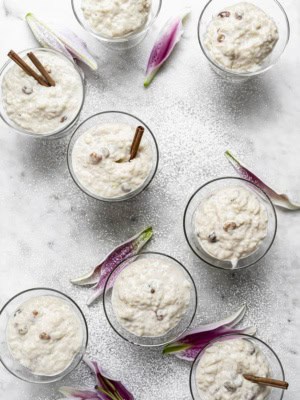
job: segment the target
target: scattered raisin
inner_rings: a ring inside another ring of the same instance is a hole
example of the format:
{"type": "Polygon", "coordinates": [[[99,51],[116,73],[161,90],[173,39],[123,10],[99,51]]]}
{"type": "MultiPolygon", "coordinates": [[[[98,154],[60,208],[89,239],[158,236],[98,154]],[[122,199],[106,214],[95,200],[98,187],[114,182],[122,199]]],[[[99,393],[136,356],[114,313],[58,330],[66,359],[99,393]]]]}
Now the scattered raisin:
{"type": "Polygon", "coordinates": [[[234,222],[225,222],[224,227],[223,225],[223,229],[227,232],[230,230],[233,230],[237,228],[237,224],[234,222]]]}
{"type": "Polygon", "coordinates": [[[208,241],[212,243],[215,243],[217,241],[217,237],[215,232],[214,231],[210,233],[208,237],[208,241]]]}
{"type": "Polygon", "coordinates": [[[24,326],[20,328],[18,328],[18,331],[21,336],[22,334],[22,336],[27,334],[28,330],[29,329],[25,326],[24,326]]]}
{"type": "Polygon", "coordinates": [[[42,332],[39,336],[40,339],[43,340],[49,340],[51,339],[50,334],[49,336],[46,332],[42,332]]]}
{"type": "Polygon", "coordinates": [[[243,19],[243,15],[241,13],[235,12],[235,18],[238,20],[242,20],[243,19]]]}
{"type": "Polygon", "coordinates": [[[15,317],[23,311],[21,309],[17,309],[14,314],[14,318],[15,317]]]}
{"type": "Polygon", "coordinates": [[[229,11],[223,11],[219,13],[218,16],[222,18],[229,17],[231,16],[229,15],[231,15],[229,11]]]}
{"type": "Polygon", "coordinates": [[[108,148],[101,148],[101,152],[104,157],[107,158],[109,157],[110,153],[108,148]]]}
{"type": "Polygon", "coordinates": [[[123,183],[121,186],[123,192],[128,193],[132,190],[129,184],[127,183],[123,183]]]}
{"type": "Polygon", "coordinates": [[[222,43],[225,39],[225,35],[223,34],[219,34],[217,39],[218,41],[218,42],[222,43]]]}
{"type": "Polygon", "coordinates": [[[158,310],[156,313],[156,317],[158,321],[162,321],[164,318],[164,316],[160,313],[162,312],[158,310]]]}
{"type": "Polygon", "coordinates": [[[67,116],[63,116],[60,120],[61,123],[65,122],[67,120],[67,116]]]}
{"type": "Polygon", "coordinates": [[[225,382],[224,384],[224,388],[225,387],[227,391],[231,392],[235,392],[236,391],[236,387],[232,384],[234,383],[229,382],[225,382]]]}
{"type": "Polygon", "coordinates": [[[22,88],[22,92],[25,94],[29,95],[33,93],[33,89],[30,87],[25,86],[22,88]]]}
{"type": "Polygon", "coordinates": [[[32,313],[34,316],[35,317],[39,314],[38,311],[34,310],[32,313]]]}
{"type": "Polygon", "coordinates": [[[151,294],[154,294],[155,293],[155,289],[152,288],[151,290],[151,294]]]}
{"type": "Polygon", "coordinates": [[[98,164],[102,159],[102,155],[95,153],[97,152],[92,152],[89,157],[92,164],[98,164]]]}

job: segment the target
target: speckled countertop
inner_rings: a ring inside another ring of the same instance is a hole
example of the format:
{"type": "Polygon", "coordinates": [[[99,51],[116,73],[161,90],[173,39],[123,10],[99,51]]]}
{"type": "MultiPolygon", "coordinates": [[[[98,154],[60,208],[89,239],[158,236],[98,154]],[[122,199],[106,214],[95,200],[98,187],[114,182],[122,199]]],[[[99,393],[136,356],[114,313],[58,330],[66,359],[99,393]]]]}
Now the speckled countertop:
{"type": "MultiPolygon", "coordinates": [[[[101,300],[89,309],[84,305],[89,291],[71,286],[69,279],[97,264],[109,250],[148,224],[153,224],[155,235],[147,249],[169,253],[187,266],[196,281],[199,297],[198,313],[194,324],[212,321],[230,314],[246,301],[249,309],[244,323],[257,325],[259,337],[268,342],[278,354],[284,366],[290,387],[284,398],[288,400],[297,400],[300,392],[300,245],[300,213],[278,212],[279,226],[276,241],[268,256],[254,268],[243,271],[225,272],[212,269],[200,262],[190,251],[183,234],[182,219],[185,206],[191,194],[209,179],[234,173],[223,154],[228,147],[276,188],[300,199],[300,138],[299,134],[300,116],[300,4],[298,0],[282,0],[291,21],[292,34],[289,45],[279,64],[266,75],[240,85],[227,84],[214,74],[201,54],[196,35],[196,25],[204,0],[193,1],[193,11],[183,39],[169,62],[148,90],[143,89],[143,73],[147,58],[158,28],[169,15],[189,2],[182,0],[164,0],[162,12],[152,32],[139,47],[123,53],[116,53],[105,49],[80,29],[72,13],[69,0],[28,0],[22,1],[0,1],[0,63],[4,63],[8,49],[20,50],[35,46],[35,42],[24,22],[16,17],[24,11],[32,11],[46,20],[67,24],[86,38],[99,63],[98,73],[91,73],[86,70],[88,93],[81,120],[100,110],[121,110],[133,113],[149,124],[157,138],[161,153],[158,174],[149,189],[134,200],[121,204],[103,204],[84,195],[75,185],[69,175],[66,162],[67,139],[56,141],[34,141],[16,134],[0,123],[0,307],[13,295],[22,290],[38,286],[47,286],[64,291],[76,300],[86,315],[90,330],[88,354],[100,360],[102,365],[127,384],[138,400],[186,400],[191,399],[188,382],[190,365],[174,358],[163,358],[159,351],[136,348],[126,343],[113,332],[104,317],[101,300]]],[[[83,364],[61,383],[41,387],[24,383],[13,378],[0,364],[0,400],[52,400],[61,398],[56,389],[63,384],[71,385],[92,382],[87,369],[83,364]]]]}

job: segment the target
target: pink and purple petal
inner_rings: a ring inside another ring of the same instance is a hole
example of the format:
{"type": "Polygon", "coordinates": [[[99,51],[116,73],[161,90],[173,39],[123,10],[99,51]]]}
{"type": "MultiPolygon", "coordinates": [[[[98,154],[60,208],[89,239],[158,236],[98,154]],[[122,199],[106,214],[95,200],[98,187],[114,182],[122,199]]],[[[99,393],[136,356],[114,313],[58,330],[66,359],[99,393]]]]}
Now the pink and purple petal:
{"type": "MultiPolygon", "coordinates": [[[[149,227],[144,230],[120,246],[115,249],[102,264],[100,272],[100,276],[97,284],[93,288],[93,293],[86,304],[91,305],[98,297],[102,295],[106,282],[108,278],[111,273],[119,264],[123,262],[130,257],[136,256],[151,238],[153,234],[152,227],[149,227]]],[[[118,273],[120,273],[122,269],[118,269],[118,273]]],[[[123,269],[129,264],[125,264],[123,269]]],[[[116,279],[117,274],[114,278],[116,279]]]]}
{"type": "Polygon", "coordinates": [[[233,156],[228,149],[225,153],[226,157],[241,177],[256,185],[262,190],[270,197],[274,204],[280,207],[291,210],[300,210],[300,204],[298,203],[292,202],[286,194],[279,194],[267,185],[258,177],[242,164],[237,158],[233,156]]]}
{"type": "Polygon", "coordinates": [[[176,45],[179,41],[183,33],[183,21],[186,16],[190,13],[190,9],[186,9],[178,16],[169,20],[164,27],[160,33],[158,38],[154,45],[149,58],[146,71],[146,78],[144,82],[144,86],[147,87],[149,86],[156,74],[160,68],[170,56],[174,49],[176,45]]]}
{"type": "Polygon", "coordinates": [[[221,321],[215,323],[203,325],[187,332],[174,342],[169,344],[164,347],[163,352],[165,354],[173,354],[182,359],[190,361],[194,360],[200,351],[212,340],[226,334],[235,334],[242,333],[252,335],[256,333],[256,328],[252,327],[237,329],[234,328],[244,317],[246,309],[246,305],[243,305],[238,311],[229,317],[221,321]]]}

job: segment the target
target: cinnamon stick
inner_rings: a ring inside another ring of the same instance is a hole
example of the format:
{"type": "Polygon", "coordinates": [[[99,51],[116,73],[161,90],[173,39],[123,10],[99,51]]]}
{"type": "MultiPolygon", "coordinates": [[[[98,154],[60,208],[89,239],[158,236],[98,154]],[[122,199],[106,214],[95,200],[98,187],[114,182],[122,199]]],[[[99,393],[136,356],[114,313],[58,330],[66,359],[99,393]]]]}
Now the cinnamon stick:
{"type": "Polygon", "coordinates": [[[261,384],[259,385],[269,386],[281,389],[287,390],[289,386],[288,382],[283,381],[279,380],[271,379],[272,378],[259,377],[245,374],[243,375],[245,379],[251,381],[252,383],[261,384]]]}
{"type": "Polygon", "coordinates": [[[144,128],[142,126],[138,126],[136,129],[133,141],[131,147],[130,152],[130,156],[129,161],[130,161],[136,157],[141,141],[144,132],[144,128]]]}
{"type": "Polygon", "coordinates": [[[10,57],[19,67],[23,69],[24,72],[31,76],[38,81],[38,83],[44,86],[46,86],[48,87],[49,85],[45,79],[34,71],[19,55],[12,50],[8,53],[8,57],[10,57]]]}
{"type": "Polygon", "coordinates": [[[40,72],[46,81],[48,82],[49,86],[55,86],[55,82],[52,78],[48,72],[39,60],[35,55],[35,54],[31,52],[26,54],[29,57],[32,62],[40,72]]]}

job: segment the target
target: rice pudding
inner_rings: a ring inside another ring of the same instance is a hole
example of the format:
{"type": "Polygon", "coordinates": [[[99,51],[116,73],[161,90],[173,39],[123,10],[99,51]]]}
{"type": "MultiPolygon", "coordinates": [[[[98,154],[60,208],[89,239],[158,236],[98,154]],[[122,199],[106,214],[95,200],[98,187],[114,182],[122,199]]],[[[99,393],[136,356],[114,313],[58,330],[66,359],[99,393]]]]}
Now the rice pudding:
{"type": "MultiPolygon", "coordinates": [[[[32,77],[28,75],[17,65],[13,64],[7,71],[3,77],[1,91],[3,105],[8,118],[15,124],[26,132],[43,135],[54,133],[62,130],[74,121],[80,110],[84,94],[84,89],[82,79],[78,71],[70,60],[61,55],[54,52],[37,50],[33,52],[38,58],[49,73],[55,82],[55,86],[47,87],[41,85],[32,77]]],[[[23,60],[39,73],[26,55],[23,60]]]]}
{"type": "Polygon", "coordinates": [[[270,377],[271,373],[271,369],[267,359],[259,347],[249,340],[245,339],[223,339],[225,340],[213,344],[205,350],[199,361],[196,372],[196,383],[199,395],[207,400],[266,400],[269,396],[271,391],[269,387],[256,384],[245,379],[243,375],[247,374],[262,377],[270,377]]]}
{"type": "Polygon", "coordinates": [[[208,25],[204,40],[204,44],[212,60],[223,67],[240,73],[251,72],[258,70],[264,61],[273,50],[279,38],[278,29],[274,20],[258,7],[251,3],[246,2],[242,2],[228,7],[224,7],[212,20],[208,25]]]}
{"type": "Polygon", "coordinates": [[[153,257],[153,259],[139,259],[133,262],[121,272],[114,283],[112,295],[112,304],[113,310],[118,320],[122,327],[136,336],[147,337],[157,337],[162,336],[178,325],[181,320],[188,309],[191,296],[191,285],[180,268],[168,262],[153,257]]]}
{"type": "Polygon", "coordinates": [[[84,18],[93,31],[109,38],[119,38],[127,36],[143,28],[147,23],[151,9],[152,0],[82,0],[82,4],[81,6],[84,18]]]}
{"type": "Polygon", "coordinates": [[[193,221],[193,227],[197,241],[206,253],[219,260],[230,261],[235,268],[239,259],[246,257],[256,251],[267,235],[268,227],[268,216],[266,207],[256,194],[240,186],[232,186],[216,191],[200,203],[194,214],[193,221]]]}
{"type": "Polygon", "coordinates": [[[64,300],[56,296],[47,296],[34,297],[21,304],[14,314],[9,319],[6,331],[6,338],[9,349],[13,357],[23,366],[27,368],[35,375],[52,376],[56,375],[67,369],[75,357],[81,350],[84,338],[82,325],[80,320],[70,305],[64,300]]]}
{"type": "Polygon", "coordinates": [[[136,127],[127,124],[113,123],[105,123],[92,128],[81,134],[74,144],[71,155],[73,172],[80,185],[88,192],[95,196],[106,199],[121,198],[135,191],[141,187],[147,179],[152,169],[154,160],[154,153],[148,140],[144,135],[135,158],[130,161],[130,149],[135,135],[136,127]]]}

